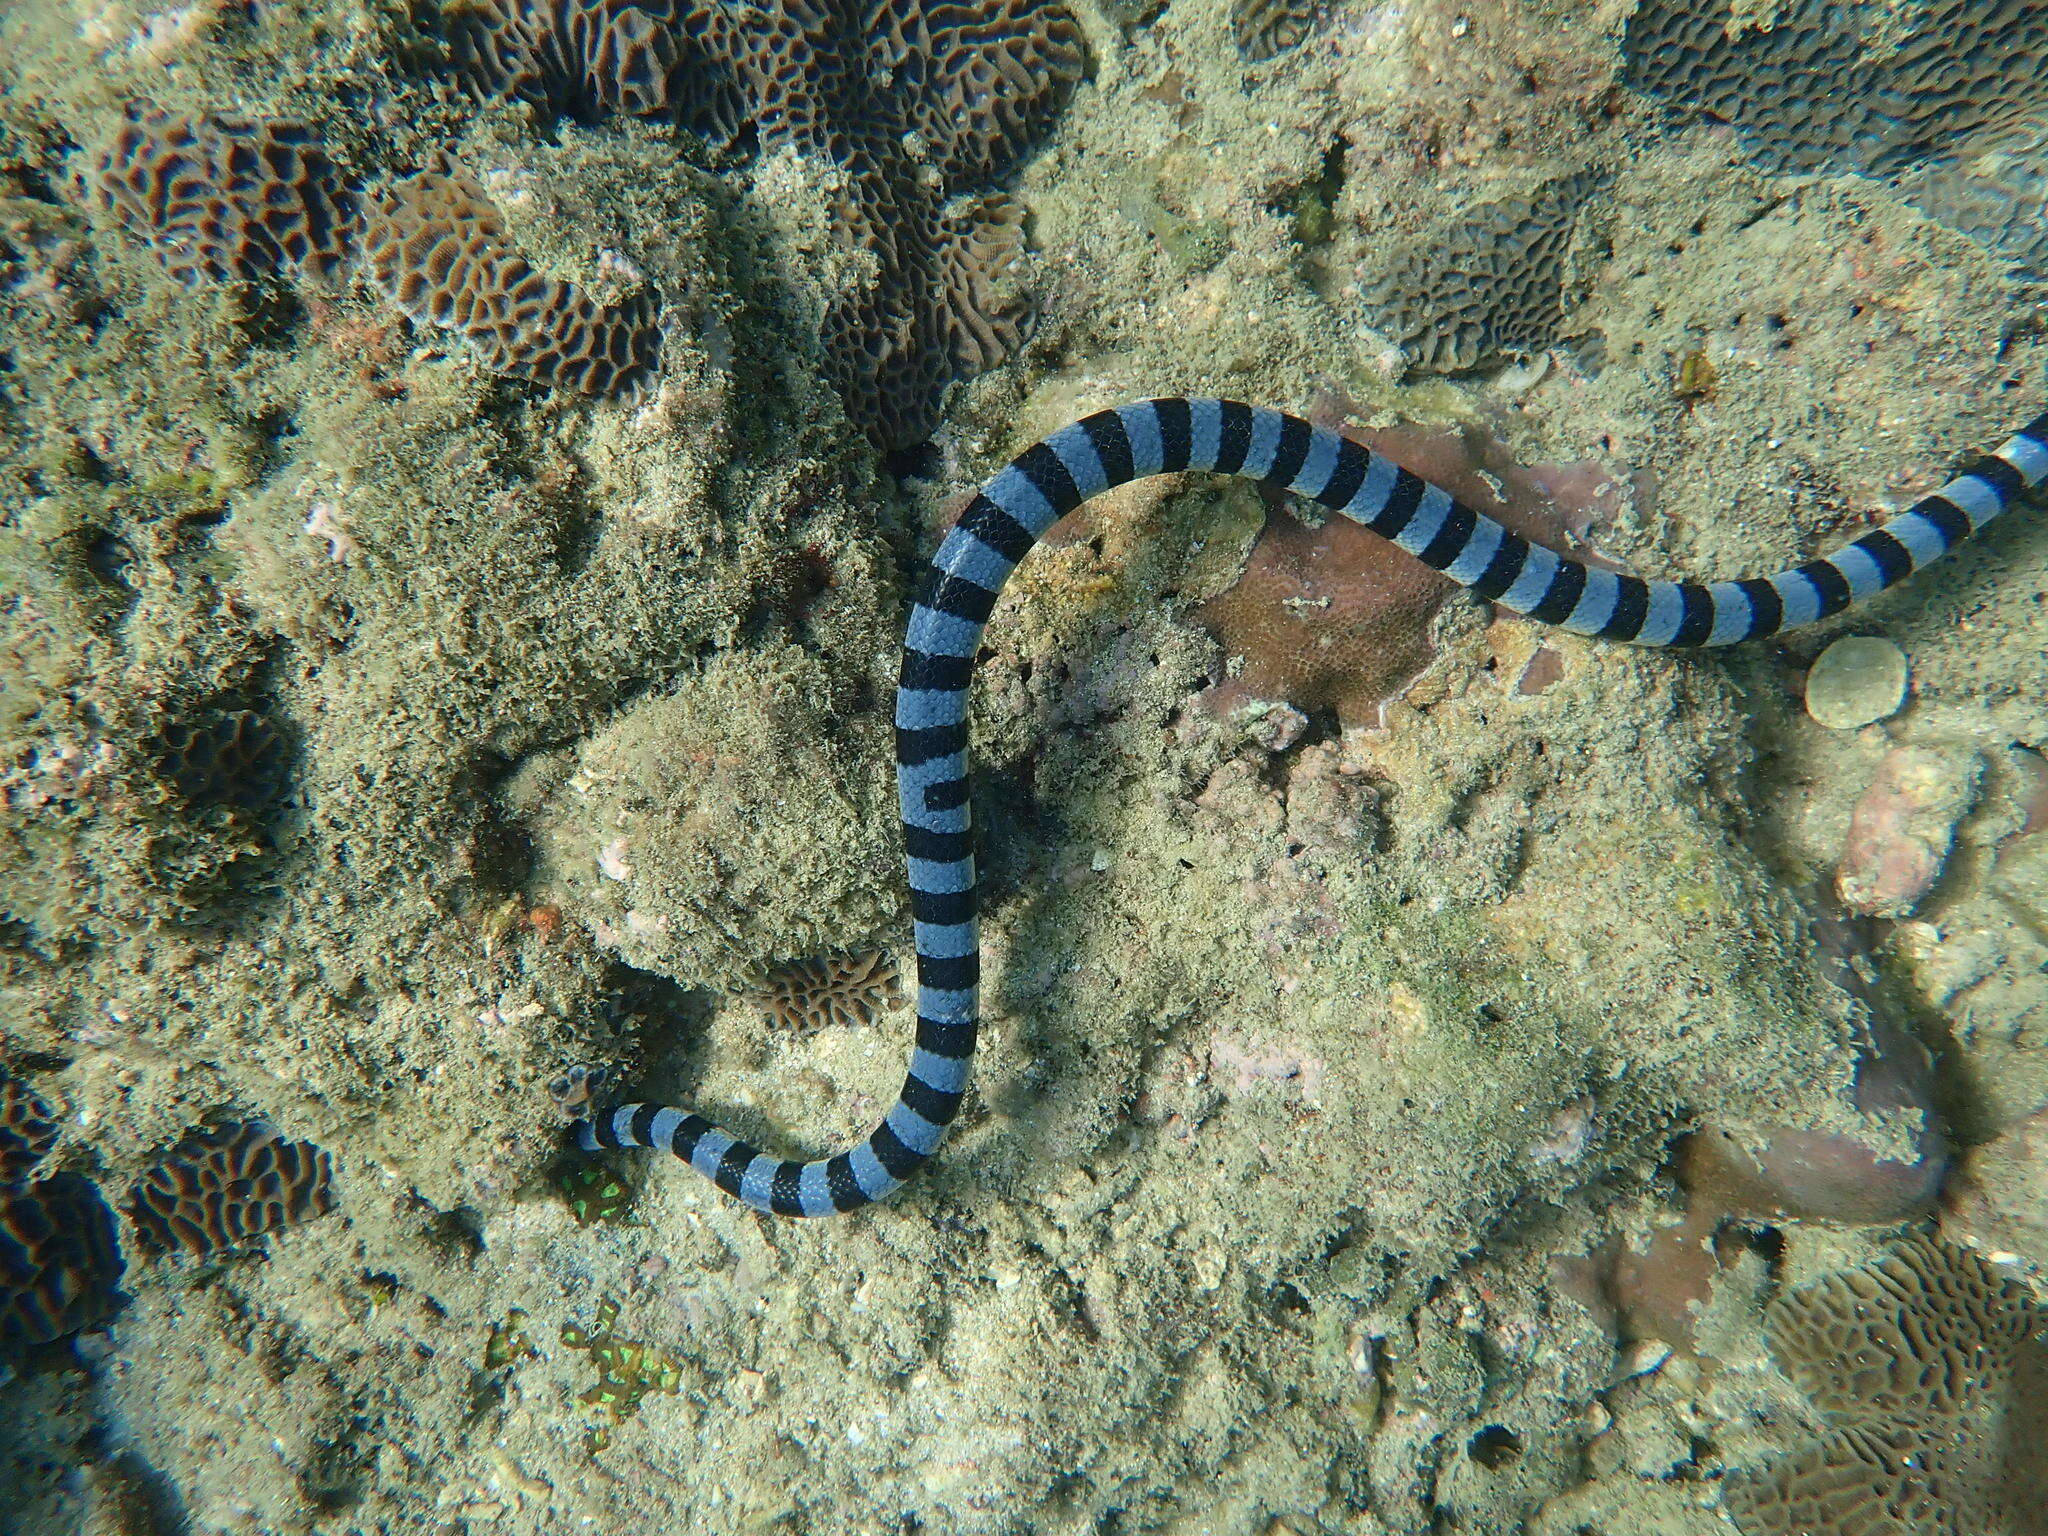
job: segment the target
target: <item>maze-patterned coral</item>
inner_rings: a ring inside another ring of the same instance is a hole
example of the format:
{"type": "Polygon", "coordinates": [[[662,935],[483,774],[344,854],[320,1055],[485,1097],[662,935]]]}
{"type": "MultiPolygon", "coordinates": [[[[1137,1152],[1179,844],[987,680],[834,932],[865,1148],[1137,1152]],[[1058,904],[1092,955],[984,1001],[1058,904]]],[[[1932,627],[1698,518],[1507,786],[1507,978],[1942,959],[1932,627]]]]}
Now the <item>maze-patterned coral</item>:
{"type": "Polygon", "coordinates": [[[1555,342],[1564,318],[1572,278],[1571,251],[1580,209],[1593,182],[1584,174],[1549,180],[1527,194],[1485,201],[1448,219],[1394,253],[1364,295],[1379,327],[1404,349],[1413,367],[1426,372],[1461,372],[1541,352],[1555,342]]]}
{"type": "Polygon", "coordinates": [[[151,743],[156,769],[187,803],[197,807],[225,807],[255,814],[270,808],[284,792],[289,768],[289,746],[273,721],[265,713],[241,708],[204,708],[166,720],[151,743]]]}
{"type": "Polygon", "coordinates": [[[607,308],[571,285],[539,274],[513,247],[501,217],[479,184],[459,174],[430,170],[401,180],[368,199],[363,228],[363,259],[369,280],[412,318],[456,332],[470,341],[490,369],[592,395],[611,393],[654,368],[661,342],[655,305],[643,294],[607,308]]]}
{"type": "Polygon", "coordinates": [[[100,151],[85,185],[99,206],[147,242],[176,280],[190,287],[205,279],[224,281],[296,273],[324,281],[346,258],[354,217],[353,196],[308,123],[215,114],[183,115],[148,111],[131,114],[113,140],[100,151]]]}
{"type": "Polygon", "coordinates": [[[1894,181],[1914,205],[2012,259],[2020,274],[2048,278],[2048,246],[2038,217],[2048,193],[2048,135],[2041,120],[2048,98],[2042,70],[2011,65],[2048,55],[2048,9],[2033,0],[1920,0],[1893,12],[1906,31],[1893,43],[1880,34],[1884,9],[1799,0],[1779,7],[1767,26],[1737,24],[1730,11],[1679,0],[1643,0],[1628,20],[1624,43],[1627,80],[1683,115],[1732,125],[1748,156],[1762,168],[1780,173],[1855,172],[1894,181]]]}
{"type": "Polygon", "coordinates": [[[0,1186],[14,1185],[25,1179],[54,1143],[59,1129],[55,1110],[31,1086],[12,1075],[0,1071],[0,1186]]]}
{"type": "Polygon", "coordinates": [[[105,1320],[119,1304],[118,1282],[125,1268],[116,1239],[114,1218],[95,1184],[76,1173],[62,1172],[18,1188],[0,1190],[0,1356],[49,1342],[105,1320]]]}
{"type": "Polygon", "coordinates": [[[883,952],[871,952],[849,955],[835,955],[789,963],[769,976],[758,996],[773,1022],[791,1030],[806,1031],[827,1026],[865,1026],[902,1001],[897,964],[883,952]]]}
{"type": "Polygon", "coordinates": [[[830,208],[841,242],[874,256],[874,277],[827,296],[821,331],[824,361],[851,418],[885,449],[909,446],[931,436],[945,384],[999,362],[1020,338],[1028,306],[1012,280],[1022,247],[1021,210],[1006,198],[957,199],[1011,172],[1062,106],[1083,69],[1079,27],[1060,0],[989,0],[971,7],[948,0],[780,0],[750,11],[740,26],[726,8],[696,0],[647,0],[636,6],[589,0],[458,0],[443,13],[453,70],[474,88],[584,117],[615,110],[674,121],[728,144],[750,125],[763,149],[794,148],[843,171],[830,208]]]}
{"type": "Polygon", "coordinates": [[[2048,1319],[2022,1285],[2000,1275],[1972,1251],[1915,1238],[1882,1262],[1785,1293],[1768,1309],[1773,1353],[1831,1426],[1822,1440],[1764,1470],[1730,1479],[1722,1492],[1729,1511],[1748,1536],[1799,1536],[1822,1531],[1850,1536],[1978,1536],[2035,1531],[2048,1449],[2037,1428],[2048,1377],[2048,1319]]]}
{"type": "Polygon", "coordinates": [[[324,1213],[333,1206],[332,1163],[329,1153],[311,1143],[287,1140],[272,1127],[257,1121],[233,1121],[190,1131],[142,1175],[133,1188],[128,1213],[139,1237],[150,1250],[209,1257],[324,1213]]]}

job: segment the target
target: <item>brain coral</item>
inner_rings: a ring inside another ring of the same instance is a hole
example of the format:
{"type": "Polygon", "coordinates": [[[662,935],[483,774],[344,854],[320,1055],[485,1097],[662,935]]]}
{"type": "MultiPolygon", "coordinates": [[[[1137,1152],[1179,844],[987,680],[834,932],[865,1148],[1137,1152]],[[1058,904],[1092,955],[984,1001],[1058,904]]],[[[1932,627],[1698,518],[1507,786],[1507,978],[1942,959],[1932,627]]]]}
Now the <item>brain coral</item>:
{"type": "Polygon", "coordinates": [[[54,1110],[39,1094],[19,1079],[0,1070],[0,1187],[21,1182],[54,1144],[59,1124],[54,1110]]]}
{"type": "Polygon", "coordinates": [[[655,306],[645,295],[635,295],[614,306],[604,306],[565,283],[542,276],[517,253],[496,210],[479,184],[462,175],[435,171],[404,178],[367,198],[361,238],[367,279],[410,318],[456,332],[468,340],[491,370],[594,395],[608,394],[651,370],[659,352],[660,332],[655,306]]]}
{"type": "Polygon", "coordinates": [[[1321,0],[1232,0],[1230,18],[1233,37],[1241,56],[1249,63],[1265,62],[1299,45],[1307,36],[1322,9],[1321,0]]]}
{"type": "Polygon", "coordinates": [[[1461,372],[1540,352],[1552,344],[1561,328],[1574,272],[1570,254],[1581,207],[1595,180],[1588,174],[1578,174],[1549,180],[1529,193],[1483,202],[1449,217],[1390,254],[1384,266],[1361,289],[1376,326],[1403,349],[1413,367],[1425,372],[1461,372]]]}
{"type": "Polygon", "coordinates": [[[125,1267],[117,1243],[113,1216],[95,1184],[76,1173],[62,1172],[21,1187],[0,1190],[0,1356],[45,1343],[93,1325],[111,1316],[120,1300],[116,1287],[125,1267]]]}
{"type": "Polygon", "coordinates": [[[158,772],[190,804],[201,807],[225,807],[258,814],[272,805],[285,789],[289,754],[286,741],[268,715],[248,709],[208,708],[167,720],[156,734],[152,746],[158,772]]]}
{"type": "Polygon", "coordinates": [[[1918,207],[2007,255],[2029,276],[2048,276],[2048,245],[2028,208],[2039,208],[2048,171],[2040,114],[2048,104],[2048,85],[2038,69],[2012,67],[2013,60],[2039,60],[2048,49],[2048,10],[2032,0],[1915,0],[1897,10],[1802,0],[1780,7],[1768,26],[1736,26],[1729,11],[1675,0],[1643,0],[1628,23],[1623,43],[1628,81],[1687,115],[1731,124],[1751,159],[1774,172],[1854,172],[1893,179],[1918,207]],[[1894,16],[1904,32],[1896,42],[1881,41],[1874,24],[1894,16]]]}
{"type": "Polygon", "coordinates": [[[111,142],[99,152],[85,188],[99,206],[152,246],[177,281],[256,279],[285,271],[325,280],[345,260],[353,218],[353,196],[308,123],[210,114],[183,116],[150,111],[131,113],[111,142]]]}
{"type": "Polygon", "coordinates": [[[825,362],[853,420],[882,448],[908,447],[931,435],[946,382],[990,366],[1016,345],[1024,309],[1005,278],[1022,248],[1021,213],[1007,197],[966,195],[1011,172],[1069,95],[1084,63],[1078,27],[1060,0],[989,0],[974,6],[931,0],[856,5],[847,0],[781,0],[739,16],[718,5],[657,0],[635,6],[579,0],[460,0],[442,12],[453,70],[475,90],[527,99],[553,111],[590,117],[609,110],[663,118],[729,143],[750,126],[763,150],[790,147],[838,169],[829,212],[842,241],[873,258],[872,275],[828,296],[821,328],[825,362]]]}
{"type": "Polygon", "coordinates": [[[134,1185],[128,1212],[138,1235],[148,1249],[207,1257],[321,1214],[333,1207],[331,1155],[311,1143],[288,1140],[262,1121],[230,1121],[211,1128],[194,1128],[157,1160],[134,1185]]]}
{"type": "Polygon", "coordinates": [[[132,115],[84,180],[89,197],[147,243],[182,284],[296,274],[324,282],[352,269],[415,320],[453,330],[467,339],[490,369],[583,393],[604,394],[628,384],[653,367],[661,343],[655,299],[643,293],[607,308],[568,284],[541,275],[518,254],[495,207],[473,180],[438,170],[403,178],[366,195],[340,177],[309,124],[289,120],[174,116],[154,112],[132,115]]]}
{"type": "Polygon", "coordinates": [[[1820,1442],[1758,1473],[1729,1480],[1723,1491],[1726,1506],[1748,1536],[2038,1536],[2046,1530],[2048,1458],[2039,1429],[2041,1404],[2048,1399],[2048,1317],[2021,1285],[2001,1277],[1971,1251],[1916,1238],[1882,1261],[1784,1294],[1769,1309],[1770,1338],[1778,1361],[1830,1426],[1820,1442]]]}
{"type": "Polygon", "coordinates": [[[835,955],[786,964],[771,973],[757,998],[777,1026],[804,1031],[827,1026],[852,1027],[872,1023],[878,1016],[901,1001],[896,963],[882,951],[835,955]]]}

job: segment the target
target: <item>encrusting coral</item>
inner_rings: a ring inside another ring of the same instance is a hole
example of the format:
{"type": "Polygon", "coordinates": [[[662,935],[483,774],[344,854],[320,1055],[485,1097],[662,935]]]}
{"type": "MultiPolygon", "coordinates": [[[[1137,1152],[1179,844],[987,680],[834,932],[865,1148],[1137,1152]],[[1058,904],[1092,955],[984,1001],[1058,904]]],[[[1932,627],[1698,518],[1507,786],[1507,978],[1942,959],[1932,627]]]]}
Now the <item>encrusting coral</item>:
{"type": "Polygon", "coordinates": [[[467,338],[491,371],[553,384],[584,394],[608,395],[653,368],[659,350],[660,331],[655,307],[646,295],[633,295],[614,306],[601,305],[569,284],[541,275],[515,251],[502,219],[480,185],[456,172],[422,172],[381,189],[366,200],[362,240],[364,272],[372,285],[413,320],[442,327],[467,338]]]}
{"type": "Polygon", "coordinates": [[[181,284],[298,276],[325,286],[351,269],[412,319],[456,332],[491,370],[587,394],[605,395],[633,383],[653,368],[661,343],[657,304],[651,293],[637,293],[606,307],[572,285],[540,274],[517,251],[497,210],[477,183],[449,169],[422,172],[363,193],[345,179],[320,147],[316,129],[301,121],[144,113],[131,115],[82,181],[88,196],[149,246],[181,284]]]}
{"type": "Polygon", "coordinates": [[[442,13],[454,74],[474,91],[525,99],[554,112],[589,117],[611,111],[670,120],[727,144],[751,126],[763,152],[788,147],[834,167],[829,216],[842,242],[871,261],[871,271],[828,296],[821,326],[824,363],[854,420],[883,448],[907,447],[931,436],[945,383],[992,366],[1017,344],[1027,312],[1010,281],[1023,248],[1022,209],[1012,198],[984,189],[1015,169],[1027,147],[1061,109],[1085,62],[1078,26],[1058,0],[1007,0],[977,8],[911,0],[870,7],[791,0],[750,13],[744,25],[714,5],[604,0],[461,0],[442,13]]]}
{"type": "Polygon", "coordinates": [[[2048,1317],[2021,1285],[2000,1275],[1970,1250],[1916,1237],[1878,1263],[1790,1291],[1771,1303],[1768,1320],[1774,1356],[1829,1425],[1819,1442],[1759,1472],[1732,1479],[1724,1486],[1724,1502],[1749,1536],[2038,1536],[2048,1529],[2048,1442],[2039,1434],[2039,1407],[2048,1395],[2048,1317]]]}
{"type": "Polygon", "coordinates": [[[872,1023],[878,1016],[901,1001],[897,966],[891,958],[878,950],[856,954],[827,956],[785,964],[766,976],[756,997],[775,1025],[792,1030],[805,1031],[827,1026],[854,1027],[872,1023]]]}
{"type": "Polygon", "coordinates": [[[78,1173],[62,1172],[24,1183],[57,1140],[58,1120],[50,1104],[25,1082],[0,1070],[0,1359],[105,1321],[120,1303],[117,1285],[125,1267],[117,1244],[113,1215],[95,1184],[78,1173]]]}
{"type": "Polygon", "coordinates": [[[100,207],[152,246],[174,278],[186,285],[290,273],[325,281],[345,261],[354,217],[354,196],[326,153],[312,124],[297,120],[145,111],[132,114],[98,156],[85,188],[100,207]]]}
{"type": "Polygon", "coordinates": [[[1878,8],[1845,7],[1807,0],[1780,8],[1767,26],[1731,25],[1731,12],[1672,0],[1646,0],[1629,19],[1624,46],[1629,82],[1689,116],[1732,125],[1749,158],[1766,170],[1792,173],[1853,172],[1891,180],[1921,210],[2009,257],[2023,274],[2048,276],[2048,240],[2030,211],[2040,208],[2048,180],[2048,134],[2042,120],[2048,97],[2039,70],[2010,68],[2013,59],[2038,59],[2048,47],[2048,12],[2023,0],[1928,0],[1900,11],[1909,32],[1892,46],[1864,32],[1878,8]]]}
{"type": "Polygon", "coordinates": [[[333,1204],[331,1156],[313,1144],[285,1139],[273,1128],[258,1121],[229,1121],[213,1127],[192,1129],[141,1176],[133,1188],[128,1213],[140,1240],[151,1250],[208,1257],[326,1212],[333,1204]]]}
{"type": "Polygon", "coordinates": [[[1364,294],[1377,326],[1405,351],[1412,366],[1424,372],[1463,372],[1541,352],[1556,341],[1575,282],[1573,246],[1592,176],[1580,173],[1547,181],[1525,193],[1482,202],[1447,218],[1391,254],[1364,294]]]}

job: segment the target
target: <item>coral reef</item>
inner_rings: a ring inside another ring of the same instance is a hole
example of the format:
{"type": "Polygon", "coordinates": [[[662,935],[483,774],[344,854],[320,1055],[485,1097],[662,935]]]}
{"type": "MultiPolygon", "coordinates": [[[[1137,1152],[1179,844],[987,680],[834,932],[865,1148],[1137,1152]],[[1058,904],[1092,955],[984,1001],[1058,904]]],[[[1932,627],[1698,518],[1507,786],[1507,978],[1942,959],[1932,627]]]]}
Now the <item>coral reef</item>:
{"type": "Polygon", "coordinates": [[[1322,0],[1231,0],[1230,20],[1233,39],[1242,57],[1249,63],[1266,62],[1299,45],[1313,28],[1323,9],[1322,0]]]}
{"type": "Polygon", "coordinates": [[[750,125],[764,153],[791,148],[832,168],[828,215],[839,240],[868,266],[826,294],[821,329],[824,362],[853,420],[884,448],[908,447],[932,435],[944,385],[999,362],[1020,336],[1025,308],[1010,279],[1023,242],[1021,207],[1000,195],[967,196],[1010,173],[1063,105],[1084,64],[1079,29],[1059,0],[1007,0],[973,9],[921,0],[900,0],[870,9],[840,3],[775,5],[739,24],[716,6],[658,0],[638,5],[569,0],[465,0],[442,14],[453,70],[470,88],[585,117],[612,111],[670,118],[725,142],[750,125]]]}
{"type": "Polygon", "coordinates": [[[185,116],[151,110],[131,115],[111,142],[99,151],[85,186],[95,201],[153,249],[174,278],[189,287],[204,279],[222,281],[290,274],[325,282],[346,259],[354,215],[353,194],[327,154],[314,126],[303,121],[206,114],[185,116]]]}
{"type": "Polygon", "coordinates": [[[884,951],[870,951],[791,962],[772,971],[755,994],[756,1000],[776,1026],[797,1032],[825,1027],[861,1027],[903,1002],[896,962],[884,951]]]}
{"type": "Polygon", "coordinates": [[[14,1185],[24,1180],[55,1142],[58,1132],[58,1118],[52,1106],[26,1082],[0,1069],[0,1186],[14,1185]]]}
{"type": "Polygon", "coordinates": [[[1817,1530],[1879,1536],[2031,1536],[2045,1529],[2041,1496],[2048,1454],[2038,1430],[2038,1409],[2048,1388],[2048,1317],[2021,1284],[2001,1276],[1974,1254],[1949,1244],[1913,1238],[1880,1262],[1792,1290],[1770,1304],[1768,1320],[1774,1356],[1829,1426],[1817,1444],[1757,1473],[1729,1480],[1722,1489],[1725,1504],[1748,1536],[1801,1536],[1817,1530]]]}
{"type": "Polygon", "coordinates": [[[1905,37],[1887,40],[1866,33],[1880,10],[1797,0],[1761,26],[1678,0],[1646,0],[1629,19],[1624,45],[1629,83],[1664,99],[1685,115],[1732,124],[1751,158],[1764,169],[1789,173],[1854,172],[1888,179],[1925,212],[2002,253],[2027,276],[2048,277],[2039,221],[2030,217],[2048,185],[2048,147],[2039,115],[2048,99],[2037,72],[2009,68],[2012,59],[2038,57],[2048,45],[2048,15],[2018,0],[1926,0],[1904,9],[1905,37]]]}
{"type": "Polygon", "coordinates": [[[1588,173],[1553,178],[1525,193],[1483,201],[1447,217],[1390,253],[1361,291],[1376,326],[1404,351],[1412,368],[1431,373],[1464,372],[1539,353],[1556,341],[1580,278],[1581,255],[1575,251],[1584,203],[1597,181],[1588,173]]]}
{"type": "Polygon", "coordinates": [[[283,274],[329,283],[344,272],[359,270],[364,280],[413,320],[453,331],[468,340],[488,369],[599,396],[623,388],[653,370],[661,340],[656,299],[642,290],[609,307],[535,269],[515,249],[499,213],[478,183],[448,168],[421,172],[362,193],[336,170],[312,125],[295,120],[147,115],[134,116],[98,157],[84,185],[97,204],[145,242],[178,281],[248,279],[283,274]]]}
{"type": "Polygon", "coordinates": [[[159,775],[191,806],[198,809],[227,808],[256,816],[272,807],[284,792],[289,764],[288,744],[272,719],[265,713],[248,709],[206,707],[176,715],[163,723],[148,746],[159,775]]]}
{"type": "Polygon", "coordinates": [[[327,1212],[333,1204],[331,1156],[311,1143],[288,1140],[260,1121],[228,1121],[212,1127],[192,1129],[145,1171],[133,1187],[127,1213],[146,1249],[205,1259],[327,1212]]]}
{"type": "Polygon", "coordinates": [[[74,1172],[60,1172],[32,1183],[0,1191],[0,1358],[90,1327],[111,1316],[121,1300],[116,1287],[125,1267],[119,1251],[113,1214],[93,1182],[74,1172]]]}
{"type": "Polygon", "coordinates": [[[644,291],[610,307],[600,304],[571,285],[540,274],[513,247],[502,219],[479,183],[458,173],[433,170],[402,179],[366,197],[361,241],[363,267],[371,284],[411,319],[455,332],[469,341],[489,370],[591,395],[608,395],[652,371],[662,337],[655,304],[644,291]]]}

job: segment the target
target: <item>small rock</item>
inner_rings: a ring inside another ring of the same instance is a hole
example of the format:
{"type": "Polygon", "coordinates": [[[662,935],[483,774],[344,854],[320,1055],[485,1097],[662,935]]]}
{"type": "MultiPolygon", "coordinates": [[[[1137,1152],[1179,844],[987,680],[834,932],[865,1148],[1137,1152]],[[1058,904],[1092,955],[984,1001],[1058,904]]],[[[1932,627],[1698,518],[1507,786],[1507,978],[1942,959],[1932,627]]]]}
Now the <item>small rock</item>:
{"type": "Polygon", "coordinates": [[[1887,753],[1855,807],[1837,877],[1837,892],[1845,907],[1856,913],[1891,918],[1908,917],[1938,881],[1952,846],[1957,823],[1974,802],[1982,764],[1974,752],[1902,745],[1887,753]]]}
{"type": "Polygon", "coordinates": [[[1878,637],[1848,637],[1835,641],[1817,658],[1809,672],[1804,695],[1808,714],[1821,725],[1838,730],[1852,730],[1890,717],[1902,707],[1907,693],[1909,666],[1905,653],[1893,642],[1878,637]]]}

